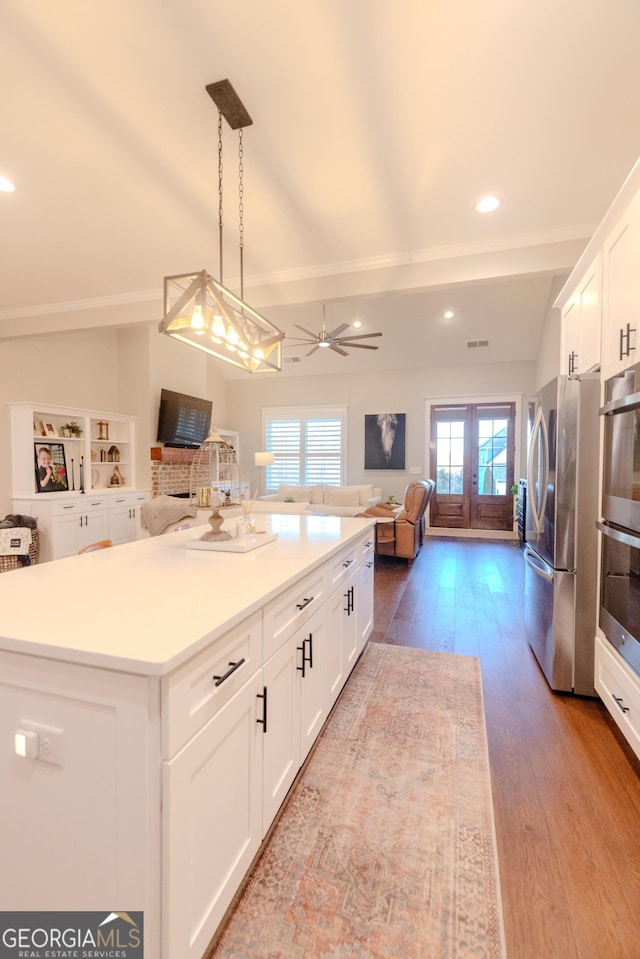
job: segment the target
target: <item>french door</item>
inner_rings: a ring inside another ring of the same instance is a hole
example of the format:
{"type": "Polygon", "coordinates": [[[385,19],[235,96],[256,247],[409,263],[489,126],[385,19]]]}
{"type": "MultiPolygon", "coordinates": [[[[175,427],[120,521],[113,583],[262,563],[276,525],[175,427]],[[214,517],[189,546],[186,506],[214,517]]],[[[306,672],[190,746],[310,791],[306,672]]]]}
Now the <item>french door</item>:
{"type": "Polygon", "coordinates": [[[430,525],[435,527],[508,531],[513,528],[513,497],[510,491],[514,481],[515,403],[504,403],[436,405],[431,407],[430,476],[436,480],[436,487],[430,503],[430,525]]]}

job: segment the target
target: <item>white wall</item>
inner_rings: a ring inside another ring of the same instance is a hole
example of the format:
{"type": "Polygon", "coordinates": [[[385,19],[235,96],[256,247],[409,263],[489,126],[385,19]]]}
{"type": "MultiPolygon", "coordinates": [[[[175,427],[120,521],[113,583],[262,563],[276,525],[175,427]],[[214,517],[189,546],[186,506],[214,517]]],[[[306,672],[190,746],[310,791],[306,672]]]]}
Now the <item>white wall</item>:
{"type": "Polygon", "coordinates": [[[227,388],[228,427],[240,430],[240,470],[242,479],[250,482],[253,488],[262,486],[261,469],[254,466],[253,453],[264,448],[261,432],[261,412],[263,407],[326,404],[347,404],[348,410],[347,483],[365,482],[382,487],[384,496],[394,494],[399,500],[412,477],[408,471],[411,466],[420,467],[422,477],[428,476],[425,411],[425,398],[464,395],[483,396],[499,393],[528,394],[534,390],[535,366],[532,362],[508,364],[478,364],[473,366],[394,371],[381,373],[302,377],[262,378],[255,376],[229,382],[227,388]],[[364,415],[381,412],[406,413],[406,471],[364,471],[364,415]]]}
{"type": "Polygon", "coordinates": [[[561,359],[561,322],[560,311],[552,306],[566,281],[566,276],[555,277],[552,284],[541,336],[536,366],[535,381],[535,391],[539,389],[561,373],[567,371],[560,369],[561,359]]]}
{"type": "Polygon", "coordinates": [[[0,341],[0,409],[2,413],[0,431],[0,519],[11,511],[11,476],[9,418],[6,403],[23,401],[118,412],[118,351],[117,330],[88,330],[0,341]]]}
{"type": "Polygon", "coordinates": [[[227,427],[225,382],[215,362],[204,354],[158,333],[156,322],[127,327],[90,329],[0,340],[0,519],[11,511],[9,416],[6,403],[24,401],[108,412],[122,412],[136,417],[136,484],[140,489],[150,486],[150,447],[155,444],[160,391],[164,387],[212,399],[214,406],[214,423],[227,427]]]}

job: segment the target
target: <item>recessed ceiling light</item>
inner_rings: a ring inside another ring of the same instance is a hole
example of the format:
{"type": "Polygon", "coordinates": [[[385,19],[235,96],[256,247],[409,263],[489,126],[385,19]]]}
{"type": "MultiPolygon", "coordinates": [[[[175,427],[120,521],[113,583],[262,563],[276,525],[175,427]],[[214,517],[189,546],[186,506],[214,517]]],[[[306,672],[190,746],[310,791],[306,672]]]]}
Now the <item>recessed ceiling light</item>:
{"type": "Polygon", "coordinates": [[[0,175],[0,192],[11,192],[15,191],[15,187],[13,183],[12,183],[6,178],[0,175]]]}
{"type": "Polygon", "coordinates": [[[475,208],[477,212],[484,213],[492,212],[500,206],[500,200],[494,196],[489,195],[484,197],[477,203],[475,208]]]}
{"type": "Polygon", "coordinates": [[[446,310],[443,315],[445,319],[452,319],[455,315],[453,311],[449,310],[446,310]]]}
{"type": "Polygon", "coordinates": [[[353,327],[356,328],[361,328],[362,326],[362,322],[359,320],[355,320],[352,324],[353,327]]]}

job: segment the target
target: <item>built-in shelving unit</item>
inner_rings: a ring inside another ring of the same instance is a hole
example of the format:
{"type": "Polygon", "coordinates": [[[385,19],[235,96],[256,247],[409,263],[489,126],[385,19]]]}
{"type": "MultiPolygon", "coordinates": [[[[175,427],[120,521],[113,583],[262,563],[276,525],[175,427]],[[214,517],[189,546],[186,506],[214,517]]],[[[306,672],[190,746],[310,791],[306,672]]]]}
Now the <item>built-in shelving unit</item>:
{"type": "Polygon", "coordinates": [[[135,433],[134,418],[125,414],[85,410],[30,402],[10,403],[12,499],[13,512],[36,516],[40,533],[40,560],[44,561],[72,555],[85,545],[104,538],[120,543],[135,539],[139,532],[139,508],[149,492],[135,489],[135,433]],[[45,482],[39,468],[39,461],[49,464],[51,474],[45,482]]]}

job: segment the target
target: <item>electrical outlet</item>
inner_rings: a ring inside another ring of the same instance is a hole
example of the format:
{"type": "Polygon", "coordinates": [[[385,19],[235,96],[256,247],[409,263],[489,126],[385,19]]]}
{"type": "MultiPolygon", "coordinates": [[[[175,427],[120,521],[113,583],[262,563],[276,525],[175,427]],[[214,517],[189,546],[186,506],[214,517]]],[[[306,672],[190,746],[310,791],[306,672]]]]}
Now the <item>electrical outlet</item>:
{"type": "Polygon", "coordinates": [[[25,730],[31,730],[37,732],[38,736],[38,747],[37,760],[62,767],[64,763],[64,730],[59,728],[50,726],[21,718],[20,723],[20,727],[25,730]]]}
{"type": "Polygon", "coordinates": [[[418,466],[413,466],[415,467],[410,467],[410,471],[409,469],[410,474],[420,474],[422,473],[422,469],[418,466]]]}

